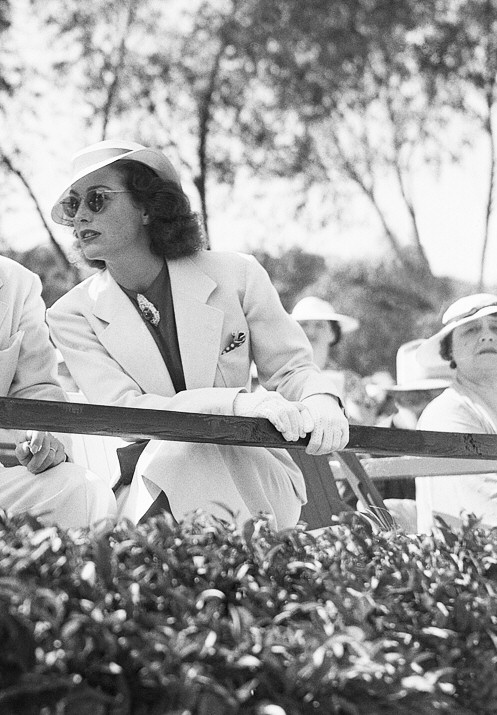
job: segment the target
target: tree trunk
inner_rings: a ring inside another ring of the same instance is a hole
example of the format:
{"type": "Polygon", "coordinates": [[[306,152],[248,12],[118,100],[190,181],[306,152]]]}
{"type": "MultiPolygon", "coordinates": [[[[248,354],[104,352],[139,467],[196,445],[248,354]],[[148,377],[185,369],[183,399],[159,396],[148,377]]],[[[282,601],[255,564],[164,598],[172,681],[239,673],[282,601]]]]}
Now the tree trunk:
{"type": "MultiPolygon", "coordinates": [[[[398,127],[399,125],[391,96],[387,93],[386,103],[393,136],[393,143],[394,155],[392,161],[393,168],[398,184],[401,196],[407,211],[411,223],[413,244],[416,253],[418,264],[418,268],[423,276],[434,278],[426,254],[422,245],[416,211],[414,204],[406,185],[405,173],[402,168],[401,153],[405,140],[399,133],[398,127]]],[[[407,162],[407,169],[409,166],[409,162],[407,162]]]]}
{"type": "Polygon", "coordinates": [[[370,203],[381,223],[386,237],[390,245],[393,252],[405,270],[408,274],[412,271],[412,267],[408,261],[396,236],[390,227],[382,210],[376,198],[373,186],[368,186],[364,178],[360,176],[355,167],[346,156],[342,150],[337,137],[335,136],[335,145],[340,157],[342,164],[343,170],[347,177],[359,187],[370,203]]]}
{"type": "Polygon", "coordinates": [[[418,265],[423,275],[433,278],[433,274],[421,242],[419,229],[415,207],[407,192],[403,175],[400,167],[397,161],[394,162],[395,171],[399,185],[401,195],[411,221],[413,242],[418,260],[418,265]]]}
{"type": "Polygon", "coordinates": [[[478,286],[478,290],[482,292],[484,285],[484,275],[486,256],[488,245],[490,221],[493,210],[493,196],[495,184],[495,174],[496,168],[495,164],[496,158],[495,134],[494,133],[492,119],[493,97],[493,86],[492,93],[487,92],[487,115],[485,123],[485,128],[489,138],[490,152],[490,159],[489,182],[486,205],[484,232],[482,250],[480,262],[480,268],[478,286]]]}
{"type": "Polygon", "coordinates": [[[113,72],[113,78],[110,84],[107,95],[107,99],[102,111],[103,116],[102,123],[102,141],[106,138],[107,129],[116,95],[117,94],[126,56],[126,40],[129,34],[130,28],[134,19],[136,7],[136,0],[129,0],[126,17],[123,28],[121,38],[117,52],[117,58],[113,72]]]}
{"type": "Polygon", "coordinates": [[[212,99],[216,86],[221,58],[225,50],[225,44],[222,42],[214,58],[209,74],[209,78],[205,90],[200,93],[198,110],[199,120],[199,133],[198,150],[199,174],[195,177],[194,182],[200,197],[202,215],[208,247],[209,247],[208,220],[207,195],[208,151],[208,137],[210,128],[212,99]]]}
{"type": "Polygon", "coordinates": [[[14,166],[10,158],[3,153],[0,153],[0,160],[8,169],[12,173],[17,176],[24,186],[33,202],[36,211],[49,237],[49,241],[54,249],[56,254],[61,261],[65,269],[74,275],[77,283],[80,279],[79,271],[75,265],[70,262],[61,246],[58,243],[51,229],[46,220],[37,198],[31,186],[23,172],[14,166]]]}

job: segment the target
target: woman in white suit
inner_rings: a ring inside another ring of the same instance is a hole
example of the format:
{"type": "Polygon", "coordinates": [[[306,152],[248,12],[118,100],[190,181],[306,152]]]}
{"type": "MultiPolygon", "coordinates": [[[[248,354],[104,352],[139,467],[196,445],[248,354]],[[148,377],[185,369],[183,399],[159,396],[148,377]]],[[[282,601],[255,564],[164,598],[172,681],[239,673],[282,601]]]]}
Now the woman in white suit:
{"type": "MultiPolygon", "coordinates": [[[[69,437],[57,436],[48,432],[12,430],[20,466],[6,467],[0,464],[0,508],[15,514],[29,512],[49,524],[54,523],[64,528],[89,526],[95,522],[108,517],[114,518],[116,513],[115,498],[108,484],[84,468],[69,462],[71,441],[69,437]]],[[[49,340],[49,334],[45,319],[45,306],[41,297],[41,284],[38,276],[19,264],[5,257],[0,257],[0,396],[5,397],[58,401],[66,401],[65,395],[57,380],[57,363],[55,351],[49,340]]]]}
{"type": "MultiPolygon", "coordinates": [[[[204,251],[202,230],[182,189],[177,173],[163,153],[132,142],[104,140],[81,151],[74,157],[73,178],[53,207],[53,220],[72,227],[83,257],[100,270],[62,297],[47,313],[53,337],[73,377],[90,402],[120,406],[268,418],[289,442],[310,433],[308,452],[318,455],[343,448],[348,440],[348,428],[334,382],[322,374],[312,360],[312,350],[300,326],[285,312],[265,271],[251,256],[204,251]],[[267,389],[249,394],[251,360],[256,362],[260,383],[267,389]]],[[[179,520],[197,508],[227,518],[227,507],[239,522],[262,511],[270,515],[278,529],[296,524],[306,495],[302,474],[285,450],[152,441],[145,446],[136,464],[129,492],[121,505],[121,514],[137,523],[161,492],[166,494],[171,512],[179,520]]]]}

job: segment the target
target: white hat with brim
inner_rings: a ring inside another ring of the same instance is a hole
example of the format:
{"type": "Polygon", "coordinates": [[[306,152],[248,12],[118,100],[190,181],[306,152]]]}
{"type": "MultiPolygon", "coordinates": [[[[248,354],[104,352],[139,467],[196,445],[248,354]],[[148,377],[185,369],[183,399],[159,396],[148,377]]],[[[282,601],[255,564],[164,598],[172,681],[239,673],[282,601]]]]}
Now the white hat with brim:
{"type": "Polygon", "coordinates": [[[72,185],[84,177],[100,169],[119,161],[126,160],[139,162],[151,168],[163,180],[174,182],[181,187],[180,179],[172,164],[160,150],[146,147],[138,143],[121,140],[105,140],[84,148],[72,157],[72,167],[73,171],[71,180],[60,194],[51,211],[52,219],[57,223],[64,225],[72,225],[72,221],[64,217],[60,202],[65,198],[72,185]]]}
{"type": "Polygon", "coordinates": [[[451,383],[451,379],[426,379],[424,380],[418,380],[390,386],[386,388],[386,392],[412,392],[419,391],[442,390],[448,387],[451,383]]]}
{"type": "Polygon", "coordinates": [[[497,295],[491,294],[477,294],[466,296],[458,300],[447,309],[443,316],[442,321],[444,324],[443,328],[434,335],[423,342],[417,350],[416,356],[419,363],[425,366],[431,366],[440,360],[440,349],[443,339],[458,327],[470,322],[489,315],[497,313],[497,295]]]}
{"type": "Polygon", "coordinates": [[[352,317],[345,315],[336,312],[331,304],[319,298],[313,296],[309,296],[298,301],[292,311],[291,315],[298,321],[319,320],[334,321],[339,323],[341,330],[345,333],[351,332],[355,330],[359,327],[359,321],[352,317]]]}
{"type": "Polygon", "coordinates": [[[387,392],[404,392],[438,390],[444,389],[450,385],[453,377],[449,364],[438,355],[437,359],[428,366],[420,364],[417,358],[418,350],[426,341],[422,339],[417,339],[401,345],[397,352],[396,361],[396,384],[387,386],[387,392]]]}

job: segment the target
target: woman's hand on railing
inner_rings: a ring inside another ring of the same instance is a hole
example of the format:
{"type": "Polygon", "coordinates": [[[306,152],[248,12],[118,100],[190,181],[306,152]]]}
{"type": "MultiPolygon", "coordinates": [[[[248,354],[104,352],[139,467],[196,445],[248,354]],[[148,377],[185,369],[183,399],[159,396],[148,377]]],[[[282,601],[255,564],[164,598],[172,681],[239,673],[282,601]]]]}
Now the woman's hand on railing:
{"type": "Polygon", "coordinates": [[[312,428],[312,419],[308,411],[301,402],[289,401],[277,392],[260,390],[253,393],[240,393],[236,396],[233,407],[234,415],[246,417],[260,417],[268,419],[282,435],[286,441],[295,441],[304,437],[312,428]]]}
{"type": "Polygon", "coordinates": [[[15,454],[21,465],[25,466],[28,470],[34,474],[38,474],[65,461],[66,455],[63,444],[49,432],[30,430],[25,432],[25,439],[19,442],[16,447],[15,454]]]}
{"type": "MultiPolygon", "coordinates": [[[[337,398],[328,394],[316,394],[303,399],[302,403],[312,422],[312,426],[305,431],[310,433],[310,438],[306,450],[308,454],[317,455],[328,454],[335,451],[339,451],[345,447],[349,439],[349,425],[343,411],[338,402],[337,398]]],[[[311,423],[307,420],[307,427],[311,423]]]]}

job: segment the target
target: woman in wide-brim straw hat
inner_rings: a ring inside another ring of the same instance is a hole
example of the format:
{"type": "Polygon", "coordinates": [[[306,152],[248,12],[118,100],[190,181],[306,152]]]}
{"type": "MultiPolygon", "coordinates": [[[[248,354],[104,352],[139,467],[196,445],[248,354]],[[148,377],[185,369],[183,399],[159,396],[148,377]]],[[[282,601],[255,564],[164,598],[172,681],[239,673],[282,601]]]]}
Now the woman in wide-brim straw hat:
{"type": "MultiPolygon", "coordinates": [[[[266,272],[250,255],[205,251],[202,231],[174,168],[161,151],[128,141],[102,141],[83,150],[75,156],[72,177],[51,210],[54,221],[71,227],[84,259],[100,270],[61,298],[47,313],[54,340],[78,386],[91,402],[120,406],[231,415],[267,417],[289,442],[310,433],[308,453],[319,454],[341,449],[348,441],[348,429],[335,384],[313,365],[311,348],[301,328],[284,310],[266,272]],[[249,394],[251,360],[256,362],[260,382],[267,390],[249,394]]],[[[303,477],[286,450],[155,441],[138,446],[143,450],[130,469],[131,485],[120,501],[120,514],[136,522],[158,501],[179,520],[198,508],[227,519],[234,515],[239,522],[260,512],[268,513],[278,529],[296,524],[306,497],[303,477]]]]}
{"type": "Polygon", "coordinates": [[[336,357],[336,348],[342,340],[343,335],[357,330],[360,322],[355,318],[339,312],[328,302],[316,296],[306,296],[297,302],[292,311],[292,316],[300,323],[310,342],[313,349],[314,361],[321,370],[326,370],[337,382],[344,396],[347,415],[351,423],[374,424],[376,417],[376,403],[369,397],[362,376],[349,369],[343,369],[336,357]]]}
{"type": "MultiPolygon", "coordinates": [[[[427,406],[421,415],[417,425],[418,429],[455,432],[497,434],[497,294],[479,293],[460,298],[449,307],[442,317],[443,327],[434,335],[422,343],[417,352],[417,358],[422,365],[429,366],[441,358],[451,367],[453,378],[451,385],[427,406]]],[[[497,526],[497,474],[453,477],[418,478],[416,484],[418,511],[418,525],[423,532],[433,525],[433,516],[438,513],[452,525],[460,524],[461,511],[473,513],[482,520],[483,526],[497,526]]]]}

